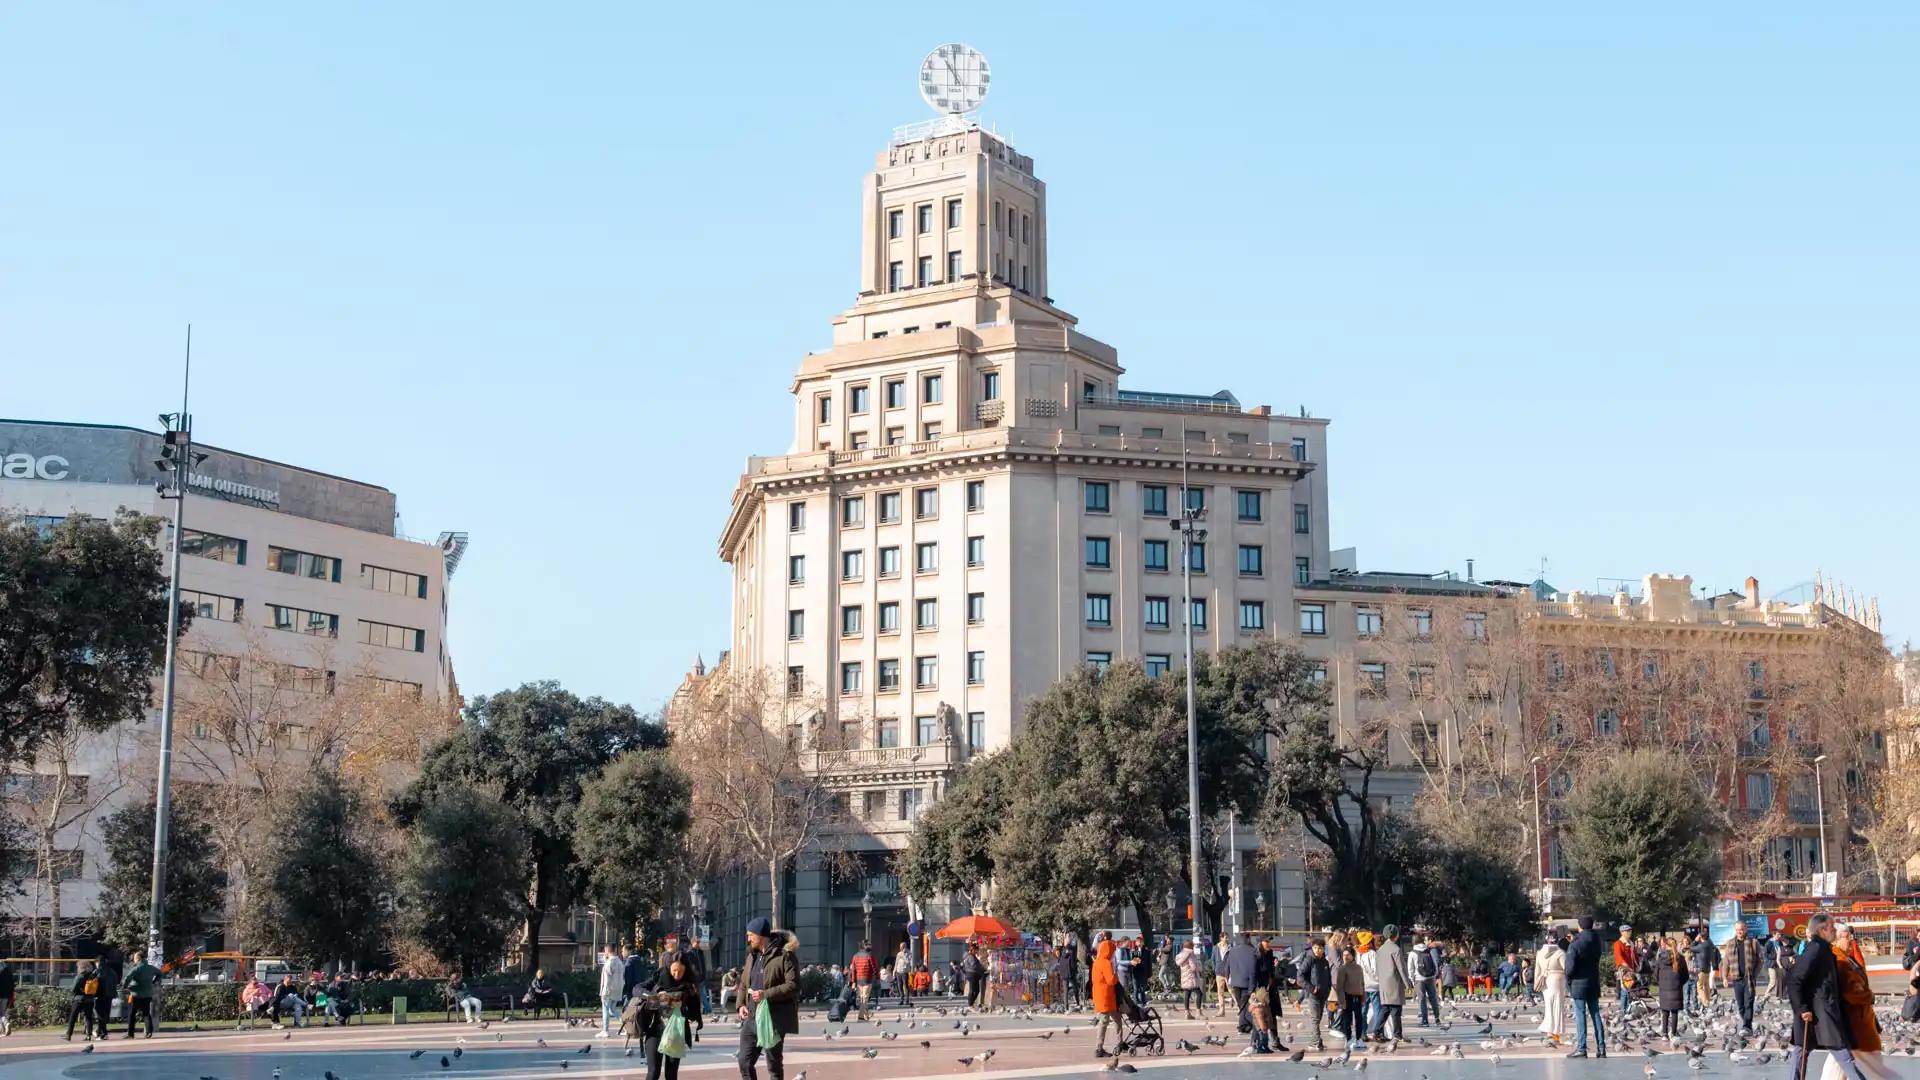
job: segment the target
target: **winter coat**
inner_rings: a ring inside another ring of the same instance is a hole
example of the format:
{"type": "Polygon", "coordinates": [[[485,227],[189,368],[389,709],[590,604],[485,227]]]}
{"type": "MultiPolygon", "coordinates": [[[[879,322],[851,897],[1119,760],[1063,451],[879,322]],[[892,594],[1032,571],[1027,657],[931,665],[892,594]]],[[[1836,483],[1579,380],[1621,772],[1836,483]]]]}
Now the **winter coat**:
{"type": "Polygon", "coordinates": [[[1534,964],[1535,974],[1535,990],[1543,993],[1553,989],[1564,991],[1566,980],[1566,962],[1565,953],[1555,944],[1549,943],[1542,946],[1536,956],[1534,964]]]}
{"type": "Polygon", "coordinates": [[[1842,1004],[1855,1051],[1874,1052],[1882,1051],[1878,1020],[1874,1008],[1874,994],[1865,969],[1851,956],[1835,950],[1834,954],[1842,1004]]]}
{"type": "Polygon", "coordinates": [[[1332,971],[1327,957],[1309,954],[1302,959],[1299,968],[1299,983],[1309,996],[1323,1003],[1330,994],[1332,983],[1332,971]]]}
{"type": "MultiPolygon", "coordinates": [[[[790,930],[774,930],[767,936],[767,952],[757,955],[750,955],[741,980],[741,1002],[751,1012],[755,1007],[751,1001],[752,966],[757,958],[762,967],[762,1000],[768,1003],[770,1015],[777,1032],[783,1035],[798,1034],[799,944],[797,937],[790,930]]],[[[655,975],[656,983],[663,976],[655,975]]]]}
{"type": "Polygon", "coordinates": [[[1258,958],[1254,947],[1243,940],[1230,948],[1227,954],[1225,967],[1230,989],[1251,989],[1255,984],[1256,965],[1258,958]]]}
{"type": "Polygon", "coordinates": [[[1602,946],[1595,932],[1589,929],[1580,931],[1566,951],[1566,968],[1569,996],[1576,1000],[1598,1000],[1601,990],[1599,968],[1602,946]]]}
{"type": "Polygon", "coordinates": [[[599,983],[599,995],[603,1000],[616,1001],[624,996],[624,965],[618,954],[611,954],[602,961],[599,983]]]}
{"type": "Polygon", "coordinates": [[[1730,984],[1738,978],[1738,954],[1744,952],[1746,956],[1746,977],[1749,984],[1760,981],[1764,964],[1760,942],[1753,937],[1730,940],[1726,948],[1721,950],[1719,973],[1723,982],[1730,984]]]}
{"type": "Polygon", "coordinates": [[[1179,972],[1179,983],[1182,990],[1196,990],[1202,988],[1202,969],[1199,954],[1189,945],[1177,955],[1175,962],[1179,972]]]}
{"type": "Polygon", "coordinates": [[[1404,955],[1397,943],[1388,940],[1377,951],[1376,972],[1379,984],[1379,1001],[1384,1006],[1402,1006],[1412,989],[1406,974],[1404,955]]]}
{"type": "Polygon", "coordinates": [[[1362,997],[1365,993],[1364,975],[1357,961],[1351,962],[1341,962],[1334,971],[1334,991],[1340,997],[1362,997]]]}
{"type": "Polygon", "coordinates": [[[1655,977],[1658,993],[1659,1008],[1666,1011],[1678,1011],[1684,1007],[1684,989],[1691,977],[1684,955],[1678,958],[1676,971],[1676,958],[1664,948],[1659,954],[1655,977]]]}
{"type": "Polygon", "coordinates": [[[1409,974],[1415,985],[1438,978],[1439,970],[1438,956],[1422,941],[1414,946],[1408,958],[1409,974]],[[1432,965],[1432,974],[1427,974],[1422,968],[1432,965]]]}
{"type": "Polygon", "coordinates": [[[1841,999],[1836,963],[1830,943],[1816,937],[1810,937],[1788,977],[1787,988],[1794,1015],[1791,1025],[1793,1045],[1814,1048],[1853,1048],[1854,1043],[1841,999]],[[1800,1014],[1811,1013],[1813,1018],[1810,1024],[1801,1022],[1800,1014]]]}
{"type": "Polygon", "coordinates": [[[1098,1014],[1115,1014],[1119,1012],[1118,995],[1118,979],[1112,962],[1115,946],[1111,940],[1099,942],[1092,967],[1091,985],[1094,1011],[1098,1014]]]}

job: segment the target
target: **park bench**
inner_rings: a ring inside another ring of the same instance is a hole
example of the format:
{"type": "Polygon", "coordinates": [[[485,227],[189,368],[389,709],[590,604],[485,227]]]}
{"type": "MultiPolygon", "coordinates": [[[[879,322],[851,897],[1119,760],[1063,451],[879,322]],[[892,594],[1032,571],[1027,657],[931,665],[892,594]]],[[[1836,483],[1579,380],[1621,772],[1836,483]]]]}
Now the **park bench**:
{"type": "MultiPolygon", "coordinates": [[[[521,994],[508,986],[491,985],[468,988],[467,993],[481,1003],[481,1014],[483,1018],[490,1011],[498,1010],[503,1021],[516,1010],[533,1013],[531,1019],[538,1019],[542,1010],[520,1006],[521,994]]],[[[566,994],[561,992],[559,1006],[549,1006],[559,1018],[571,1019],[570,1002],[566,994]]],[[[459,1012],[458,1004],[448,999],[446,1010],[448,1022],[453,1021],[459,1012]]]]}

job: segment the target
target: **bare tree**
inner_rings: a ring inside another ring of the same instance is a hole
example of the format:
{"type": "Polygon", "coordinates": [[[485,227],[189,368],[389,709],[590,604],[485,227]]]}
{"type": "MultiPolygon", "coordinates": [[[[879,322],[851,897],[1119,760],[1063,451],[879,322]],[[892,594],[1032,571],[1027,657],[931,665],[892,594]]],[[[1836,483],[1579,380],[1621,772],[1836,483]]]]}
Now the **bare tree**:
{"type": "Polygon", "coordinates": [[[65,880],[77,874],[95,813],[121,790],[125,780],[120,768],[122,729],[115,728],[95,735],[72,729],[44,741],[31,771],[8,773],[2,790],[7,811],[21,826],[31,852],[32,886],[21,900],[32,906],[19,917],[37,954],[48,958],[48,979],[52,979],[67,942],[79,935],[67,925],[63,902],[65,880]],[[43,939],[47,950],[39,952],[43,939]]]}
{"type": "Polygon", "coordinates": [[[669,716],[672,759],[692,778],[693,824],[690,846],[716,872],[766,873],[772,898],[772,921],[781,924],[781,873],[808,852],[818,850],[821,835],[844,819],[840,797],[819,777],[814,754],[838,746],[839,725],[826,723],[817,701],[774,671],[720,671],[696,694],[676,703],[669,716]]]}

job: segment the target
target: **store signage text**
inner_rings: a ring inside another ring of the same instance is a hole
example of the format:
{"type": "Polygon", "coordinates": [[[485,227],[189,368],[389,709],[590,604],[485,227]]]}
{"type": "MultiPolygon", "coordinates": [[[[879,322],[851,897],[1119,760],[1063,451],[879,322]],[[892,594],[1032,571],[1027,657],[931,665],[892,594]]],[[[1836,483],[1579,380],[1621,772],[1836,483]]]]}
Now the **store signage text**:
{"type": "Polygon", "coordinates": [[[70,463],[66,458],[56,455],[35,456],[27,453],[0,454],[0,478],[15,479],[64,480],[70,475],[70,463]]]}

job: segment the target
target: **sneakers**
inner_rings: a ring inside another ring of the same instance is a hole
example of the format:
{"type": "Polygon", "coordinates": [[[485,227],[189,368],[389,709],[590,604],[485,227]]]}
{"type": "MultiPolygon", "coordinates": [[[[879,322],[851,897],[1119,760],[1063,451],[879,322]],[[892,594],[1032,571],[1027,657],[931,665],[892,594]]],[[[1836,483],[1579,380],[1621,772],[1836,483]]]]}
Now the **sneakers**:
{"type": "Polygon", "coordinates": [[[605,1039],[610,1037],[610,1032],[606,1030],[602,1030],[594,1036],[596,1038],[605,1039]]]}
{"type": "Polygon", "coordinates": [[[1583,1059],[1588,1056],[1586,1051],[1582,1050],[1576,1050],[1565,1054],[1566,1059],[1583,1059]]]}

